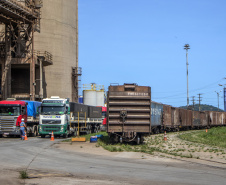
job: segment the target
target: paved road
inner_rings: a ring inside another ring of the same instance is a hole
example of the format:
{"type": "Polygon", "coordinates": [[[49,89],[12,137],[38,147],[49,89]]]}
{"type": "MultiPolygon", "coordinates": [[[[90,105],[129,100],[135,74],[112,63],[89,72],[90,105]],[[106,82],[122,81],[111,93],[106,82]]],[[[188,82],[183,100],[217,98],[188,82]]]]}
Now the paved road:
{"type": "Polygon", "coordinates": [[[90,154],[82,154],[78,152],[72,152],[60,150],[54,147],[53,144],[62,140],[61,138],[51,142],[49,138],[30,138],[29,136],[28,141],[22,141],[17,138],[0,138],[0,169],[28,169],[29,174],[33,175],[46,174],[53,174],[58,173],[65,176],[76,177],[80,177],[94,179],[105,179],[118,182],[120,181],[131,184],[188,184],[223,185],[226,181],[226,168],[214,168],[202,165],[187,163],[175,163],[155,162],[150,160],[118,158],[114,157],[94,155],[90,154]]]}

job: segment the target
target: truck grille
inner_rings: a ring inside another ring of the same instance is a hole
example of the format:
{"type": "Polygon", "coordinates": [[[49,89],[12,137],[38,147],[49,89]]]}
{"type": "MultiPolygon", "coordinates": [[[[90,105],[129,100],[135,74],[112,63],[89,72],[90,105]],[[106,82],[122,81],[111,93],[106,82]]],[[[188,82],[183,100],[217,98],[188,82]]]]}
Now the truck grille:
{"type": "Polygon", "coordinates": [[[0,130],[3,132],[9,132],[13,131],[13,126],[15,126],[15,124],[14,117],[0,117],[0,130]]]}
{"type": "Polygon", "coordinates": [[[61,124],[61,120],[53,120],[47,119],[43,119],[42,122],[42,124],[61,124]]]}
{"type": "Polygon", "coordinates": [[[58,132],[60,131],[61,126],[43,126],[43,131],[48,132],[53,132],[51,131],[58,132]]]}

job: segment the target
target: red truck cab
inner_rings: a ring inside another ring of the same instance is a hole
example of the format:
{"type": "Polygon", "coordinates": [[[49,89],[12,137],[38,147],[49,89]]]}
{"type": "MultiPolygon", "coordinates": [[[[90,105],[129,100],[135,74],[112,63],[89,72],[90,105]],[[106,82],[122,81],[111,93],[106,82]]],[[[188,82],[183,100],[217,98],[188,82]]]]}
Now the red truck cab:
{"type": "Polygon", "coordinates": [[[2,137],[2,135],[20,135],[20,127],[21,119],[24,118],[24,121],[26,124],[27,120],[27,111],[26,102],[18,100],[14,100],[10,99],[11,100],[6,100],[0,101],[0,137],[2,137]]]}
{"type": "Polygon", "coordinates": [[[102,107],[102,123],[101,128],[100,126],[101,131],[106,131],[107,115],[107,107],[102,107]]]}

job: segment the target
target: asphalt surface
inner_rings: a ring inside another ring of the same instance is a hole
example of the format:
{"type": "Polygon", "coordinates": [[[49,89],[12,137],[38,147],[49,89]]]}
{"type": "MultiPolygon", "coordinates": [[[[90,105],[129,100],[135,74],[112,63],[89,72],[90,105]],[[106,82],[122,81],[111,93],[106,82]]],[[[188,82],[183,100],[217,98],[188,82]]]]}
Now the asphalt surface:
{"type": "Polygon", "coordinates": [[[142,159],[121,158],[117,157],[95,155],[91,153],[87,153],[73,152],[60,150],[54,147],[54,143],[62,141],[64,139],[55,139],[55,141],[50,141],[50,138],[41,138],[39,137],[33,138],[28,137],[28,141],[22,141],[18,138],[0,138],[0,170],[13,169],[18,171],[21,170],[27,170],[29,177],[33,178],[50,177],[55,178],[53,177],[59,176],[67,178],[80,178],[92,181],[93,179],[98,180],[107,180],[118,183],[122,182],[126,184],[179,184],[222,185],[226,183],[226,168],[217,168],[198,164],[183,162],[177,163],[159,162],[142,159]]]}

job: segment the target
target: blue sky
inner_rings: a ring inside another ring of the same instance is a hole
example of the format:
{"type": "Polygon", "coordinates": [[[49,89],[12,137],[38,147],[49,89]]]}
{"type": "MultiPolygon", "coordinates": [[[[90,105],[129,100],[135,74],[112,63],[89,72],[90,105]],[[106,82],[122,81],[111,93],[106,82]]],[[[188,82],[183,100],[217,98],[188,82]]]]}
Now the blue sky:
{"type": "MultiPolygon", "coordinates": [[[[152,100],[158,102],[174,106],[182,106],[187,104],[186,52],[183,46],[188,43],[191,49],[188,52],[189,90],[190,104],[192,104],[190,96],[194,96],[198,104],[198,94],[201,93],[202,100],[201,104],[209,104],[218,107],[217,92],[224,89],[217,84],[226,84],[226,57],[225,53],[226,33],[226,0],[220,0],[139,0],[79,0],[79,67],[82,67],[82,71],[81,84],[95,83],[100,85],[104,85],[106,90],[111,83],[117,83],[121,85],[125,83],[136,83],[143,86],[151,86],[152,90],[152,100]]],[[[220,96],[220,108],[223,108],[223,94],[221,91],[220,96]]]]}

